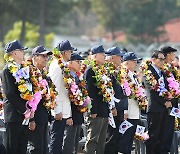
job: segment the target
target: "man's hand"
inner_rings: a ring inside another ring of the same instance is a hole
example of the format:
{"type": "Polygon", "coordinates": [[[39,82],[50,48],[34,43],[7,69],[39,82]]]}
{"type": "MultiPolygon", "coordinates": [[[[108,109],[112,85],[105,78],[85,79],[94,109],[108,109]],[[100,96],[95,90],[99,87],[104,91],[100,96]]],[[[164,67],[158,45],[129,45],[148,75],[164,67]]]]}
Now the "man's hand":
{"type": "Polygon", "coordinates": [[[170,101],[166,101],[165,105],[167,109],[168,108],[173,106],[172,105],[170,101]]]}
{"type": "Polygon", "coordinates": [[[73,124],[73,122],[72,118],[68,118],[70,119],[67,119],[66,124],[70,126],[74,125],[73,124]]]}
{"type": "Polygon", "coordinates": [[[29,116],[30,119],[34,118],[34,113],[35,115],[34,111],[31,111],[30,118],[29,116]]]}
{"type": "Polygon", "coordinates": [[[116,108],[113,108],[111,111],[113,115],[113,116],[117,116],[117,112],[116,108]]]}
{"type": "Polygon", "coordinates": [[[62,120],[62,113],[60,111],[60,113],[55,115],[55,120],[62,120]]]}
{"type": "Polygon", "coordinates": [[[96,119],[97,114],[91,114],[90,117],[94,119],[95,117],[96,119]]]}
{"type": "Polygon", "coordinates": [[[36,123],[34,121],[30,121],[32,122],[29,122],[29,129],[32,131],[34,131],[36,127],[36,123]]]}

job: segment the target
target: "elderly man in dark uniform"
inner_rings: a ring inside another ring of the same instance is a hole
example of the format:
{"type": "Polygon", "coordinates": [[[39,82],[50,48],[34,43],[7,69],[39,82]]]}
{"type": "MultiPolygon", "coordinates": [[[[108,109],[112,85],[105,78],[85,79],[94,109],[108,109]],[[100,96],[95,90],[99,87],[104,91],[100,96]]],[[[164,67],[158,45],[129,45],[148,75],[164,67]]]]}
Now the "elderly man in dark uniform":
{"type": "MultiPolygon", "coordinates": [[[[35,115],[33,119],[32,118],[29,124],[28,139],[30,145],[29,152],[32,154],[47,154],[48,152],[48,122],[50,111],[45,105],[45,100],[44,96],[45,96],[48,94],[49,88],[47,84],[46,89],[46,93],[42,98],[38,105],[36,112],[35,110],[35,115]]],[[[36,47],[32,50],[32,67],[34,67],[38,69],[41,74],[43,78],[42,79],[47,81],[48,84],[48,76],[43,74],[43,73],[46,69],[46,67],[48,60],[48,56],[53,54],[52,53],[51,51],[47,51],[45,47],[41,45],[36,47]]]]}
{"type": "MultiPolygon", "coordinates": [[[[63,150],[63,154],[77,154],[79,139],[81,130],[81,126],[84,121],[83,113],[81,110],[81,106],[76,104],[72,99],[71,101],[72,117],[73,121],[73,125],[71,126],[66,126],[64,142],[63,150]]],[[[70,74],[74,80],[76,84],[77,85],[79,90],[81,90],[80,84],[81,82],[78,76],[77,77],[77,73],[80,69],[81,67],[81,60],[85,60],[78,54],[73,53],[72,55],[71,53],[71,57],[69,62],[68,67],[70,70],[70,74]]]]}
{"type": "Polygon", "coordinates": [[[117,78],[120,72],[121,66],[122,56],[124,55],[122,51],[117,47],[113,47],[109,49],[108,49],[106,53],[108,62],[106,63],[111,64],[115,67],[114,73],[110,74],[115,94],[115,98],[119,99],[119,102],[115,102],[115,108],[111,111],[115,110],[117,111],[117,115],[114,114],[114,119],[116,127],[117,128],[114,128],[109,125],[108,131],[109,133],[109,137],[106,143],[105,150],[105,154],[110,154],[108,153],[114,154],[118,154],[118,143],[121,137],[121,135],[119,132],[119,127],[122,122],[123,122],[124,116],[124,110],[127,110],[128,108],[128,101],[127,97],[124,92],[120,84],[120,80],[119,82],[117,78]]]}
{"type": "MultiPolygon", "coordinates": [[[[6,44],[5,49],[6,55],[7,57],[11,57],[11,61],[8,61],[3,70],[2,77],[2,85],[5,96],[4,101],[3,107],[4,109],[4,116],[6,128],[5,139],[5,143],[6,153],[9,154],[26,154],[27,140],[27,126],[22,125],[22,123],[24,119],[24,114],[26,110],[26,100],[22,99],[20,95],[21,94],[16,83],[15,77],[13,75],[11,71],[10,73],[10,66],[14,65],[17,69],[20,69],[22,61],[23,61],[23,50],[24,50],[28,49],[23,47],[22,46],[19,42],[19,41],[15,40],[6,44]]],[[[33,118],[34,115],[32,111],[30,118],[33,118]]]]}
{"type": "MultiPolygon", "coordinates": [[[[170,153],[172,142],[172,141],[174,133],[175,120],[174,116],[172,116],[168,114],[166,118],[166,130],[165,128],[166,133],[164,135],[162,147],[162,153],[164,154],[168,154],[169,151],[170,153]]],[[[178,75],[177,73],[173,71],[173,67],[172,63],[175,58],[175,52],[178,50],[169,46],[166,46],[161,49],[164,55],[165,59],[166,66],[168,70],[172,75],[175,80],[177,81],[179,73],[178,75]]],[[[174,98],[170,101],[172,102],[172,107],[178,108],[178,98],[174,98]]]]}
{"type": "Polygon", "coordinates": [[[168,100],[160,94],[160,92],[155,89],[154,88],[149,80],[149,76],[153,76],[150,78],[154,78],[154,79],[153,83],[157,82],[158,86],[160,84],[164,86],[162,87],[168,90],[168,84],[166,78],[165,80],[165,75],[161,70],[163,66],[164,62],[164,56],[162,52],[157,50],[152,53],[152,63],[149,63],[148,66],[146,74],[144,75],[145,79],[144,82],[146,87],[150,94],[150,98],[148,106],[148,129],[149,139],[145,142],[146,144],[146,150],[147,154],[160,154],[162,145],[163,138],[165,131],[165,123],[168,112],[167,113],[168,108],[172,106],[171,101],[168,100]]]}
{"type": "Polygon", "coordinates": [[[93,67],[88,67],[85,73],[85,78],[87,82],[87,87],[88,93],[90,97],[92,100],[92,104],[91,113],[89,117],[88,118],[88,132],[85,147],[86,154],[103,154],[104,152],[106,136],[108,124],[108,114],[109,116],[108,102],[103,101],[105,99],[101,92],[101,87],[98,87],[96,83],[97,83],[96,75],[95,74],[100,69],[102,69],[103,66],[105,61],[105,51],[102,45],[100,45],[92,48],[91,49],[92,54],[91,58],[95,61],[96,65],[95,67],[98,67],[98,70],[95,71],[93,67]]]}

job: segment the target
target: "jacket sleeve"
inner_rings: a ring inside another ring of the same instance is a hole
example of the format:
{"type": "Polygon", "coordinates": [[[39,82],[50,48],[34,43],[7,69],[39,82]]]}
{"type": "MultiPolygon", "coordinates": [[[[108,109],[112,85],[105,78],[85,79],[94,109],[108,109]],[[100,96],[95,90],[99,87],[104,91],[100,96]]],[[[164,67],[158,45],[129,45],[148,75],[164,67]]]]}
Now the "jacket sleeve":
{"type": "Polygon", "coordinates": [[[97,114],[97,104],[98,102],[97,97],[98,93],[97,88],[95,85],[96,80],[92,77],[95,75],[92,69],[88,69],[90,70],[87,70],[86,74],[86,78],[85,76],[87,84],[87,88],[89,96],[92,100],[92,103],[91,114],[97,114]]]}
{"type": "Polygon", "coordinates": [[[26,105],[26,100],[22,99],[20,96],[20,91],[19,93],[18,88],[16,84],[15,85],[15,80],[11,73],[10,73],[8,69],[4,69],[3,71],[2,78],[2,83],[3,91],[6,97],[10,104],[12,104],[15,109],[21,114],[24,114],[26,110],[25,103],[26,105]]]}
{"type": "Polygon", "coordinates": [[[62,111],[63,105],[62,107],[63,103],[61,100],[60,94],[61,92],[61,87],[60,87],[62,80],[63,76],[62,78],[62,71],[58,65],[53,65],[53,62],[50,66],[49,71],[49,75],[52,81],[56,87],[56,89],[58,93],[57,98],[56,105],[54,109],[54,113],[57,114],[61,113],[62,111]]]}

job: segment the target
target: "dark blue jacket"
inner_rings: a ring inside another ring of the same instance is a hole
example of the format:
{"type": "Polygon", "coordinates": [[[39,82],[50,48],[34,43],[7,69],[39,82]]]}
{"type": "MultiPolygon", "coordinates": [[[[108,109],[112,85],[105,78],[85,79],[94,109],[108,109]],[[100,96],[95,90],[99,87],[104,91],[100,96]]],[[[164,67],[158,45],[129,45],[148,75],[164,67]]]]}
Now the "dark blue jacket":
{"type": "Polygon", "coordinates": [[[118,102],[115,102],[115,106],[118,111],[127,110],[128,108],[128,99],[126,95],[125,95],[123,90],[121,86],[112,74],[111,78],[113,86],[113,87],[115,94],[114,96],[116,96],[114,97],[120,100],[119,104],[118,102]]]}
{"type": "Polygon", "coordinates": [[[88,67],[85,72],[85,78],[87,83],[86,87],[87,86],[88,93],[91,99],[92,99],[92,103],[91,114],[97,114],[97,117],[108,117],[109,113],[108,103],[107,102],[103,102],[103,97],[101,93],[100,95],[100,89],[95,85],[96,81],[95,76],[94,78],[95,74],[93,70],[91,69],[93,68],[88,67]]]}
{"type": "MultiPolygon", "coordinates": [[[[73,125],[81,125],[84,121],[83,113],[82,113],[78,110],[78,106],[76,105],[72,102],[71,103],[72,117],[73,121],[73,125]]],[[[79,79],[77,75],[75,73],[71,72],[71,74],[73,77],[74,79],[75,77],[75,81],[78,86],[79,82],[79,79]]]]}

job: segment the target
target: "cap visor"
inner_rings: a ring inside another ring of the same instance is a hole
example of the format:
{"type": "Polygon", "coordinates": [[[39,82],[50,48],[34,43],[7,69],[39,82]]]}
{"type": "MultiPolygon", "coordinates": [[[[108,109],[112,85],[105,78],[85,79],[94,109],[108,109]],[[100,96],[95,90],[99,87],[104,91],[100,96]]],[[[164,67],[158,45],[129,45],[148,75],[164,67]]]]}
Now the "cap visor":
{"type": "Polygon", "coordinates": [[[117,55],[123,57],[124,55],[125,54],[121,53],[117,55]]]}
{"type": "Polygon", "coordinates": [[[79,60],[84,60],[84,58],[80,58],[79,60]]]}
{"type": "Polygon", "coordinates": [[[72,47],[73,52],[74,51],[77,51],[77,48],[72,47]]]}
{"type": "Polygon", "coordinates": [[[70,60],[70,61],[83,60],[85,59],[83,58],[77,58],[70,60]]]}
{"type": "Polygon", "coordinates": [[[43,51],[45,52],[37,53],[41,55],[47,54],[48,55],[52,55],[52,52],[50,51],[43,51]]]}
{"type": "Polygon", "coordinates": [[[27,50],[29,48],[27,47],[22,47],[22,50],[27,50]]]}

